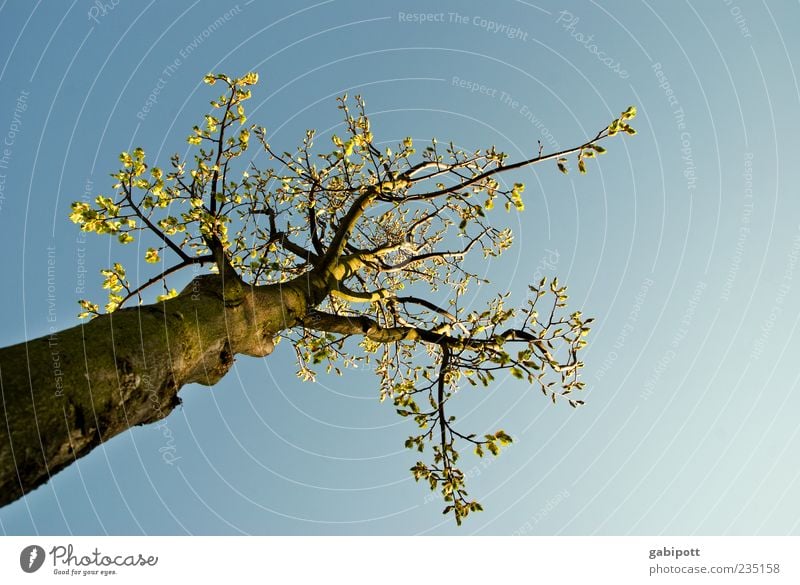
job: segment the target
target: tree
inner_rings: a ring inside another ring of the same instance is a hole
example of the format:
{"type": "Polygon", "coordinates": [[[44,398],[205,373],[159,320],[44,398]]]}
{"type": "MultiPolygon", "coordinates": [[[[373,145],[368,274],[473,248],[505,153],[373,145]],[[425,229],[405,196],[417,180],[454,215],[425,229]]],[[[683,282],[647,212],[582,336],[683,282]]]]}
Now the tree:
{"type": "Polygon", "coordinates": [[[439,491],[457,522],[482,506],[469,498],[458,466],[459,446],[469,445],[477,455],[494,454],[513,440],[503,429],[479,434],[460,429],[446,408],[460,384],[489,385],[502,369],[540,389],[554,404],[560,397],[574,407],[584,404],[574,396],[583,388],[578,357],[592,322],[579,312],[565,314],[566,288],[556,280],[533,283],[525,306],[509,309],[506,294],[499,294],[481,311],[469,310],[464,301],[468,287],[482,279],[466,270],[461,260],[469,253],[498,256],[512,244],[511,232],[494,228],[488,216],[497,201],[510,210],[524,211],[523,184],[503,185],[498,175],[550,160],[567,173],[567,157],[575,155],[579,172],[586,173],[586,161],[606,151],[598,142],[619,133],[636,133],[627,123],[637,112],[632,106],[593,137],[572,148],[546,155],[541,144],[532,158],[512,163],[494,147],[469,153],[434,140],[418,155],[410,137],[393,148],[377,149],[363,99],[338,98],[346,129],[343,137],[332,135],[333,149],[317,153],[311,129],[294,153],[274,151],[263,127],[246,125],[244,105],[259,77],[252,72],[238,79],[209,74],[204,80],[225,90],[187,141],[195,147],[191,161],[172,155],[168,169],[148,165],[143,149],[121,153],[113,196],[73,203],[70,218],[84,231],[110,235],[126,245],[138,237],[152,240],[143,260],[157,266],[151,279],[132,284],[120,262],[101,271],[108,294],[105,311],[89,300],[81,300],[83,324],[0,350],[0,381],[5,429],[0,447],[0,505],[5,505],[47,481],[55,473],[120,432],[164,418],[181,402],[177,392],[188,382],[212,386],[231,368],[235,355],[267,356],[281,338],[294,346],[301,379],[313,379],[317,365],[337,373],[358,363],[371,364],[379,377],[379,399],[392,401],[399,415],[413,419],[416,429],[405,442],[406,447],[433,455],[411,467],[414,478],[439,491]],[[242,162],[253,140],[272,162],[268,169],[242,162]],[[181,292],[167,286],[174,274],[189,267],[198,273],[181,292]],[[164,289],[153,304],[143,304],[145,291],[160,284],[164,289]],[[427,352],[423,361],[413,353],[421,345],[427,352]]]}

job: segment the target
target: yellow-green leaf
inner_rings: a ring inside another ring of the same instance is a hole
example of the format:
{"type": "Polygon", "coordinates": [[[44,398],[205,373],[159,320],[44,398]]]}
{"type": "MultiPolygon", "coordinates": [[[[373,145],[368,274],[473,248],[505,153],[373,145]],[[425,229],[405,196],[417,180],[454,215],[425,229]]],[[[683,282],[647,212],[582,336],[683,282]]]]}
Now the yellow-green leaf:
{"type": "Polygon", "coordinates": [[[149,263],[156,263],[160,261],[158,250],[149,247],[145,254],[145,261],[149,263]]]}

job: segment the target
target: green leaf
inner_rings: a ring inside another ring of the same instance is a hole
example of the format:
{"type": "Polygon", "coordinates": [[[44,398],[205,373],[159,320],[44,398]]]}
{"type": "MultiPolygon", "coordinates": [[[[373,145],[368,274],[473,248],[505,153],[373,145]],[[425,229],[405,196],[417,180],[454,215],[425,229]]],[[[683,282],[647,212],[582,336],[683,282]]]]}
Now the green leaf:
{"type": "Polygon", "coordinates": [[[621,118],[625,120],[631,119],[635,117],[637,113],[637,110],[635,106],[630,106],[621,114],[621,118]]]}
{"type": "Polygon", "coordinates": [[[154,248],[150,247],[146,252],[144,257],[146,262],[151,263],[157,263],[160,259],[158,251],[154,248]]]}
{"type": "Polygon", "coordinates": [[[177,290],[173,288],[164,294],[160,295],[157,296],[156,301],[158,302],[162,302],[178,296],[178,292],[177,290]]]}

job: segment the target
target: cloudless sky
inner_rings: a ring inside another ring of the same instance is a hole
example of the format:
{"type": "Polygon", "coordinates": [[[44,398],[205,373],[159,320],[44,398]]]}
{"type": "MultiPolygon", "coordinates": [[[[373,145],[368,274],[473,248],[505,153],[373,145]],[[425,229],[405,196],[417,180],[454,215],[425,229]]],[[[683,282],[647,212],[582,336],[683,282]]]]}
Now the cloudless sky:
{"type": "Polygon", "coordinates": [[[264,360],[239,356],[234,369],[215,387],[186,386],[183,405],[162,424],[135,429],[103,445],[27,497],[0,510],[0,531],[12,534],[798,534],[800,523],[798,304],[800,297],[800,169],[797,159],[800,42],[794,31],[800,12],[797,2],[580,2],[474,1],[375,3],[340,0],[305,2],[28,2],[6,0],[0,4],[0,261],[5,284],[0,289],[0,344],[7,345],[77,324],[78,298],[103,299],[99,269],[124,259],[131,274],[148,274],[136,244],[125,249],[96,234],[84,238],[68,218],[70,201],[110,191],[119,152],[140,146],[163,165],[172,152],[186,152],[185,137],[216,95],[201,80],[210,71],[239,75],[254,69],[262,76],[248,107],[250,120],[267,126],[274,147],[292,151],[309,127],[328,135],[341,122],[334,98],[345,92],[365,96],[377,141],[448,139],[469,150],[495,144],[513,159],[531,156],[542,141],[546,151],[577,145],[635,103],[637,136],[609,139],[607,155],[589,163],[589,174],[563,176],[549,164],[507,178],[526,182],[524,215],[493,211],[497,224],[514,228],[515,246],[499,260],[472,259],[471,267],[494,281],[476,299],[505,290],[520,304],[533,278],[557,276],[570,287],[570,307],[597,318],[585,355],[586,407],[553,406],[523,382],[503,378],[488,390],[463,389],[458,406],[462,427],[479,433],[503,427],[516,441],[496,460],[464,459],[470,493],[485,506],[459,530],[441,513],[441,499],[414,482],[408,470],[418,457],[402,447],[414,424],[378,402],[376,376],[364,369],[303,384],[296,378],[292,351],[285,343],[264,360]],[[55,263],[54,289],[48,293],[48,260],[55,263]]]}

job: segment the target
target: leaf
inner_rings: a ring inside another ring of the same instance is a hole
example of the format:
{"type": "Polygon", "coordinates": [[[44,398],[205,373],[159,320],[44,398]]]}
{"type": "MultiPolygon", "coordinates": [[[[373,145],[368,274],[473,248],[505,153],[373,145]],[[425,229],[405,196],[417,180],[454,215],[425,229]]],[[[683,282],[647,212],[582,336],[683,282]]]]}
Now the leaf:
{"type": "Polygon", "coordinates": [[[512,438],[502,430],[500,430],[495,433],[495,437],[500,441],[502,445],[508,445],[513,442],[512,438]]]}
{"type": "Polygon", "coordinates": [[[621,118],[625,120],[631,119],[635,117],[637,113],[637,110],[635,106],[630,106],[621,114],[621,118]]]}
{"type": "Polygon", "coordinates": [[[160,261],[158,250],[149,247],[145,254],[145,261],[149,263],[156,263],[160,261]]]}
{"type": "Polygon", "coordinates": [[[246,85],[254,85],[258,83],[259,77],[257,72],[249,72],[239,80],[241,84],[246,85]]]}
{"type": "Polygon", "coordinates": [[[178,296],[178,292],[175,288],[171,289],[166,293],[161,295],[157,295],[156,301],[158,302],[162,302],[178,296]]]}

